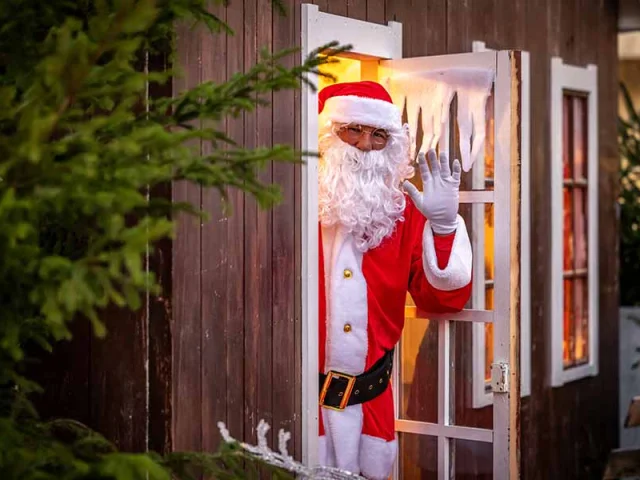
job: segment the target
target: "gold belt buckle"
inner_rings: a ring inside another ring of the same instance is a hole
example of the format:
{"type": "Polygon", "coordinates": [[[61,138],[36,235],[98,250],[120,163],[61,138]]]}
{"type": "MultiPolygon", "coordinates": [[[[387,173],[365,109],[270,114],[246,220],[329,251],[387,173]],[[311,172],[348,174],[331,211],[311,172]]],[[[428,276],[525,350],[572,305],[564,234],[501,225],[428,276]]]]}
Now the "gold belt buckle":
{"type": "Polygon", "coordinates": [[[340,411],[345,409],[349,400],[356,378],[355,376],[332,371],[329,371],[325,379],[320,395],[320,406],[329,409],[340,411]],[[324,401],[332,380],[334,378],[343,378],[348,380],[348,382],[341,400],[340,405],[336,407],[324,405],[324,401]]]}

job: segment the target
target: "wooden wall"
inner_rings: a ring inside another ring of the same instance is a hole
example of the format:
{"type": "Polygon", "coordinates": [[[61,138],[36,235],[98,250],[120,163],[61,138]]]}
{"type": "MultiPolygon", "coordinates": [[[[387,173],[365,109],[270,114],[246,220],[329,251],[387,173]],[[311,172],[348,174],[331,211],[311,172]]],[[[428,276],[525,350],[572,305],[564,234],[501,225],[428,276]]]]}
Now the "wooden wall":
{"type": "MultiPolygon", "coordinates": [[[[218,193],[184,183],[173,185],[173,200],[192,202],[210,214],[211,220],[201,225],[186,217],[181,218],[172,253],[173,271],[172,309],[173,313],[173,449],[216,450],[219,440],[216,422],[224,420],[233,436],[255,442],[255,428],[262,418],[271,425],[274,439],[280,427],[293,432],[291,451],[299,455],[300,354],[297,342],[300,327],[298,254],[299,232],[298,171],[290,165],[271,165],[260,173],[263,182],[280,184],[284,202],[271,212],[259,209],[254,199],[236,191],[231,192],[231,213],[225,216],[218,193]]],[[[254,65],[262,48],[281,50],[296,43],[295,16],[282,17],[272,13],[269,0],[247,0],[216,11],[235,32],[233,36],[214,36],[180,27],[178,33],[178,56],[187,76],[175,85],[175,92],[209,79],[221,81],[254,65]]],[[[225,127],[230,137],[249,148],[280,143],[296,144],[298,101],[292,91],[267,96],[272,106],[227,122],[225,127]]]]}
{"type": "MultiPolygon", "coordinates": [[[[522,403],[522,470],[524,478],[597,478],[608,451],[617,443],[617,249],[615,203],[617,162],[615,126],[616,106],[616,3],[602,0],[505,0],[492,2],[463,0],[394,1],[388,0],[315,1],[323,11],[375,22],[399,21],[403,24],[405,57],[470,51],[472,40],[484,40],[490,48],[523,49],[531,52],[532,263],[534,280],[532,295],[532,395],[522,403]],[[549,145],[549,64],[552,55],[561,55],[567,63],[582,65],[593,62],[599,66],[600,124],[600,253],[602,260],[600,268],[600,376],[576,382],[559,389],[549,389],[546,373],[548,358],[549,281],[550,222],[549,145]]],[[[184,267],[175,265],[174,282],[184,282],[193,295],[189,273],[193,271],[184,255],[191,251],[194,263],[199,240],[202,253],[207,241],[216,241],[220,252],[230,255],[224,270],[236,280],[223,282],[220,301],[228,306],[222,323],[244,337],[243,343],[233,348],[219,336],[210,341],[226,351],[227,364],[233,366],[240,350],[244,359],[244,391],[239,392],[230,372],[225,376],[229,396],[243,401],[222,403],[234,431],[248,433],[259,417],[272,421],[299,418],[299,399],[285,404],[259,392],[269,392],[269,372],[296,387],[299,383],[299,370],[282,371],[273,358],[271,370],[264,366],[280,348],[275,349],[261,334],[270,332],[282,320],[266,299],[281,300],[294,324],[276,340],[287,343],[292,364],[300,358],[294,348],[299,330],[294,282],[278,284],[285,278],[292,280],[292,264],[276,263],[276,243],[293,258],[296,253],[293,234],[284,241],[276,236],[255,235],[267,231],[282,233],[275,225],[278,220],[299,232],[298,201],[294,172],[284,169],[277,175],[274,169],[265,174],[285,183],[285,204],[272,214],[257,213],[249,200],[235,199],[242,207],[222,227],[244,236],[244,253],[229,249],[228,238],[219,230],[205,241],[205,225],[198,240],[173,257],[186,263],[184,267]],[[245,271],[244,295],[239,295],[241,271],[245,271]],[[244,322],[241,329],[232,314],[239,313],[244,322]],[[236,258],[241,264],[231,265],[236,258]]],[[[236,37],[227,40],[227,72],[242,54],[245,68],[255,57],[255,46],[298,41],[299,3],[289,5],[294,17],[285,20],[275,15],[255,15],[255,1],[235,2],[226,10],[227,20],[235,21],[236,37]]],[[[296,141],[295,105],[291,97],[274,106],[279,122],[272,123],[271,112],[265,111],[244,118],[243,140],[248,146],[271,141],[277,133],[283,140],[296,141]]],[[[177,284],[174,293],[177,325],[181,322],[179,312],[193,308],[195,300],[186,300],[177,284]]],[[[203,303],[217,291],[204,288],[206,269],[200,264],[203,303]]],[[[174,369],[179,395],[190,387],[179,376],[191,374],[174,369]]],[[[202,376],[206,378],[206,351],[210,343],[203,335],[202,376]]],[[[176,426],[176,439],[197,438],[194,432],[184,436],[179,420],[176,426]]],[[[203,313],[196,329],[205,329],[208,319],[203,313]]],[[[203,408],[203,425],[213,421],[203,408]]],[[[194,399],[188,414],[193,415],[198,402],[194,399]]],[[[176,347],[177,361],[181,363],[180,347],[176,347]]],[[[203,72],[208,62],[204,56],[202,64],[203,72]]],[[[213,401],[203,397],[203,406],[213,401]]]]}
{"type": "Polygon", "coordinates": [[[528,50],[531,54],[531,59],[532,265],[532,395],[523,402],[521,416],[522,478],[599,478],[609,450],[617,444],[618,287],[617,276],[617,222],[615,212],[618,162],[616,138],[617,84],[616,2],[601,0],[508,0],[486,1],[475,0],[379,1],[325,1],[315,1],[322,11],[378,22],[381,17],[403,23],[403,53],[405,57],[469,52],[473,40],[485,41],[489,48],[528,50]],[[574,382],[558,389],[550,389],[547,375],[550,304],[550,262],[550,231],[549,96],[550,57],[562,56],[566,63],[581,65],[596,63],[599,73],[600,208],[599,212],[600,232],[599,244],[600,264],[600,372],[597,377],[574,382]]]}
{"type": "MultiPolygon", "coordinates": [[[[473,40],[485,41],[490,48],[519,49],[531,51],[532,271],[532,395],[522,403],[522,475],[528,479],[565,478],[598,478],[608,452],[617,442],[618,313],[616,193],[617,185],[616,111],[617,101],[616,1],[596,0],[318,0],[320,10],[374,22],[402,22],[404,57],[469,52],[473,40]],[[599,65],[600,225],[600,373],[596,378],[577,381],[559,389],[550,389],[547,379],[550,252],[549,75],[551,55],[561,55],[566,63],[599,65]]],[[[234,191],[230,192],[232,213],[223,215],[218,194],[184,183],[159,188],[156,193],[199,205],[212,215],[210,221],[200,224],[189,218],[180,218],[176,242],[163,244],[150,258],[151,268],[158,272],[166,292],[137,314],[108,313],[111,336],[104,341],[94,340],[81,325],[76,339],[39,370],[44,384],[52,387],[44,402],[46,415],[71,415],[89,423],[129,450],[216,449],[218,442],[216,422],[225,421],[234,436],[255,442],[254,428],[262,417],[272,425],[274,438],[279,427],[293,432],[292,453],[301,455],[300,390],[300,206],[299,169],[274,164],[261,173],[263,179],[282,185],[284,202],[273,211],[260,211],[252,199],[234,191]]],[[[176,92],[205,80],[222,80],[253,65],[262,46],[277,50],[299,44],[300,0],[285,0],[290,14],[285,18],[271,12],[269,0],[231,0],[230,6],[216,10],[236,32],[233,36],[213,36],[179,26],[178,54],[187,75],[172,86],[176,92]]],[[[286,92],[273,95],[273,107],[226,121],[225,128],[232,138],[248,147],[278,143],[299,144],[299,93],[286,92]]]]}

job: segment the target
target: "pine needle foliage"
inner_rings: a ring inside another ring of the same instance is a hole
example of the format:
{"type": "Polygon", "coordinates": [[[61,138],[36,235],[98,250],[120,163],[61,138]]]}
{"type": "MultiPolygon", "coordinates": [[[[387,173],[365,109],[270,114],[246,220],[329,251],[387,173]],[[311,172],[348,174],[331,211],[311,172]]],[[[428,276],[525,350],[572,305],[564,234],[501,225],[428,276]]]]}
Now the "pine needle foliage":
{"type": "MultiPolygon", "coordinates": [[[[108,304],[131,309],[140,308],[142,294],[159,291],[154,276],[145,270],[144,255],[147,247],[174,234],[173,216],[178,212],[202,214],[190,205],[173,203],[146,195],[154,186],[184,179],[219,191],[224,198],[229,187],[240,189],[255,198],[261,207],[270,207],[280,199],[278,187],[261,183],[258,172],[270,161],[299,162],[302,154],[285,145],[251,149],[236,144],[220,129],[220,120],[252,111],[267,103],[267,93],[298,88],[327,61],[320,50],[345,51],[334,43],[324,47],[294,68],[284,68],[282,60],[297,51],[263,52],[255,66],[223,83],[207,82],[173,96],[148,96],[149,91],[171,82],[181,73],[172,60],[175,26],[179,21],[210,30],[211,34],[233,34],[227,25],[210,11],[211,4],[226,4],[221,0],[1,0],[0,11],[0,292],[0,478],[9,480],[62,479],[194,479],[204,472],[220,478],[250,478],[255,462],[232,445],[224,445],[218,454],[187,453],[166,455],[119,453],[111,443],[86,427],[71,421],[41,422],[28,398],[40,388],[25,375],[26,352],[35,345],[50,351],[59,341],[71,339],[70,322],[90,321],[96,336],[108,334],[98,314],[108,304]],[[147,71],[146,58],[165,53],[170,67],[163,71],[147,71]],[[206,156],[189,145],[210,143],[206,156]]],[[[283,472],[272,473],[285,479],[283,472]]]]}
{"type": "Polygon", "coordinates": [[[618,118],[618,134],[621,163],[620,177],[621,187],[619,198],[620,224],[620,301],[623,306],[640,306],[640,284],[638,280],[640,273],[640,112],[634,104],[626,86],[622,83],[621,91],[624,108],[624,114],[618,118]]]}

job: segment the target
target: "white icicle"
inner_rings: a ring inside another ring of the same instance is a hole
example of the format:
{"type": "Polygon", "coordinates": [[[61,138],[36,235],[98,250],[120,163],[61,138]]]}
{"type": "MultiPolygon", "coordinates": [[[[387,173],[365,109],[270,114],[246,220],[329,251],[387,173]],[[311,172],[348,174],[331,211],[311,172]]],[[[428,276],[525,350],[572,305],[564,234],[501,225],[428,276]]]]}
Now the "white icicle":
{"type": "Polygon", "coordinates": [[[475,70],[464,78],[459,79],[460,83],[457,88],[458,98],[458,124],[460,139],[460,146],[462,167],[464,171],[469,171],[483,148],[486,135],[486,102],[491,90],[493,79],[493,72],[484,70],[475,70]],[[471,145],[473,138],[473,147],[471,145]]]}
{"type": "Polygon", "coordinates": [[[418,112],[422,111],[422,121],[423,139],[420,150],[424,152],[438,145],[449,121],[449,112],[452,99],[456,93],[458,100],[457,116],[460,144],[462,167],[464,171],[469,171],[483,148],[486,134],[485,117],[486,102],[491,90],[495,74],[494,70],[473,68],[454,68],[445,70],[429,71],[418,74],[397,74],[383,80],[389,89],[395,104],[400,108],[407,106],[407,119],[413,142],[417,142],[418,112]]]}

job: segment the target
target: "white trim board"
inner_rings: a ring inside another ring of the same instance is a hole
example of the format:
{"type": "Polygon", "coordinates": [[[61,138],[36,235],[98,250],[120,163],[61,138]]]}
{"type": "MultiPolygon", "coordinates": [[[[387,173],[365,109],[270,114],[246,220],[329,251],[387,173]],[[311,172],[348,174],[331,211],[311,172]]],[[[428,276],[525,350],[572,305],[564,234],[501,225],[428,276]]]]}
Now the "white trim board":
{"type": "MultiPolygon", "coordinates": [[[[521,56],[521,163],[521,263],[520,267],[521,277],[520,321],[521,335],[520,360],[521,388],[521,398],[531,395],[531,247],[530,238],[531,197],[530,190],[530,61],[529,52],[522,51],[521,56]]],[[[485,379],[485,360],[486,350],[484,325],[478,324],[473,326],[472,337],[472,386],[473,408],[481,408],[493,404],[493,394],[487,387],[485,379]]],[[[472,298],[473,308],[485,309],[485,291],[477,287],[484,285],[485,264],[483,255],[474,255],[474,289],[472,298]]],[[[484,205],[473,205],[472,210],[474,252],[484,252],[484,205]]],[[[484,189],[484,156],[478,159],[476,167],[473,171],[473,189],[484,189]]],[[[472,52],[496,51],[487,47],[484,41],[472,41],[472,52]]]]}
{"type": "Polygon", "coordinates": [[[557,387],[578,379],[598,374],[598,326],[599,322],[598,277],[598,125],[597,68],[594,64],[582,67],[565,65],[560,57],[552,57],[551,64],[550,136],[551,140],[551,203],[552,207],[551,250],[551,270],[550,363],[550,381],[552,386],[557,387]],[[589,363],[565,370],[563,362],[563,206],[563,96],[564,90],[581,92],[587,95],[587,128],[588,224],[587,242],[588,248],[588,323],[588,341],[589,363]]]}

